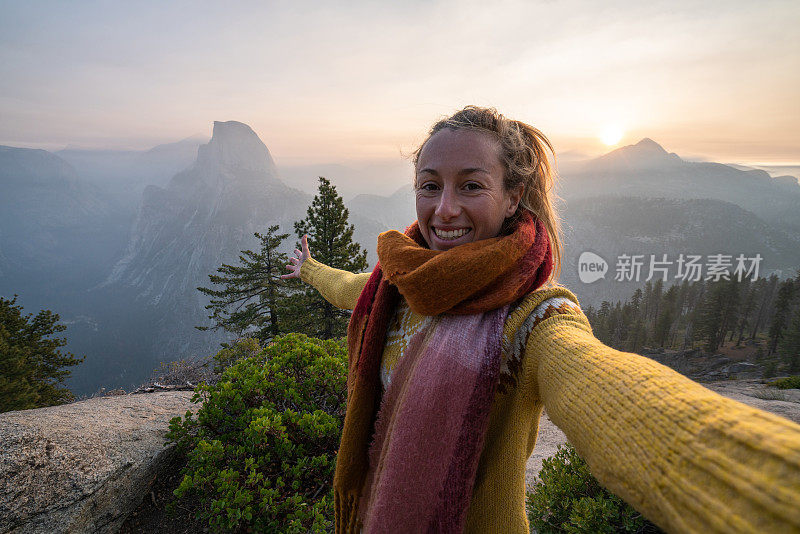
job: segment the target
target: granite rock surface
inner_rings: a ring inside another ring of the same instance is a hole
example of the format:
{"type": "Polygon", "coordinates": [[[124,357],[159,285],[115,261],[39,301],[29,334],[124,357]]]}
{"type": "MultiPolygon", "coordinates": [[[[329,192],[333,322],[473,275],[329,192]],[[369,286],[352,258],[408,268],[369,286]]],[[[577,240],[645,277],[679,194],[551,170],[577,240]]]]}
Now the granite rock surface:
{"type": "Polygon", "coordinates": [[[172,391],[155,393],[101,397],[65,405],[0,414],[0,532],[25,533],[59,533],[66,532],[97,533],[116,532],[129,513],[139,505],[162,466],[168,463],[175,449],[164,445],[169,420],[197,406],[190,402],[192,391],[172,391]]]}

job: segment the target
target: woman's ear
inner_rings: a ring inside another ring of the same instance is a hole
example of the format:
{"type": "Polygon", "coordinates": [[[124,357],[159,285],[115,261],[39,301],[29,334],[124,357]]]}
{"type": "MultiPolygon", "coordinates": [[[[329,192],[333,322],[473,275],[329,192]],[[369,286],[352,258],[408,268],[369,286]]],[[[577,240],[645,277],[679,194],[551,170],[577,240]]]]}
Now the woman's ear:
{"type": "Polygon", "coordinates": [[[522,196],[524,191],[524,184],[520,184],[509,192],[509,202],[506,214],[505,213],[506,218],[513,216],[516,212],[522,196]]]}

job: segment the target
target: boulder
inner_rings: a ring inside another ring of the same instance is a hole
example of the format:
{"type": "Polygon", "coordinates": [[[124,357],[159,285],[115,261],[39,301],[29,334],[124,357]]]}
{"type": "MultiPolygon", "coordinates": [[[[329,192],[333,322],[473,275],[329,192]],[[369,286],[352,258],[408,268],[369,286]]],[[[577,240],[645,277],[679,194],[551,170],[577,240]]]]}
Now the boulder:
{"type": "Polygon", "coordinates": [[[101,397],[65,405],[0,414],[0,532],[25,533],[115,533],[131,511],[139,505],[162,466],[166,465],[174,453],[174,447],[165,447],[165,436],[170,419],[196,407],[191,401],[192,391],[171,391],[155,393],[101,397]]]}

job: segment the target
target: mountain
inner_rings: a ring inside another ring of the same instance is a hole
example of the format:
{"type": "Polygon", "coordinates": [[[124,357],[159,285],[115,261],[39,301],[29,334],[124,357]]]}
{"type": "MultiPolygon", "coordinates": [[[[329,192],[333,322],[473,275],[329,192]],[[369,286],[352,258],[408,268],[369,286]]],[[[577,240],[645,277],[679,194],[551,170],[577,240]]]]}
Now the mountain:
{"type": "Polygon", "coordinates": [[[749,166],[737,164],[727,164],[730,166],[742,170],[762,170],[768,172],[773,178],[793,184],[798,182],[798,177],[800,177],[800,166],[796,165],[779,164],[771,165],[751,165],[749,166]]]}
{"type": "Polygon", "coordinates": [[[409,225],[416,220],[415,193],[411,184],[402,187],[388,197],[371,194],[360,194],[347,203],[347,207],[352,212],[380,223],[384,228],[402,231],[409,225]]]}
{"type": "Polygon", "coordinates": [[[676,198],[687,199],[710,198],[736,204],[770,223],[800,236],[800,186],[796,181],[772,179],[767,172],[760,170],[743,170],[717,163],[683,161],[677,154],[669,153],[651,139],[644,139],[637,144],[620,148],[605,155],[571,167],[569,173],[564,173],[556,186],[558,194],[568,202],[573,200],[601,195],[676,198]]]}
{"type": "Polygon", "coordinates": [[[196,135],[177,142],[159,145],[144,151],[98,150],[88,150],[68,147],[55,153],[73,167],[82,179],[95,185],[107,199],[113,203],[116,209],[121,210],[132,219],[138,209],[142,192],[147,185],[165,186],[176,173],[189,167],[196,159],[199,146],[208,141],[207,137],[196,135]]]}
{"type": "MultiPolygon", "coordinates": [[[[713,199],[687,199],[599,196],[568,201],[562,206],[564,249],[561,282],[576,293],[584,306],[597,305],[602,301],[628,298],[636,288],[642,287],[649,275],[650,258],[660,262],[666,253],[669,264],[667,285],[677,281],[679,255],[700,255],[703,265],[713,260],[710,256],[720,254],[730,256],[733,265],[740,254],[749,259],[760,254],[759,277],[774,273],[789,275],[800,266],[800,249],[794,236],[772,225],[738,205],[713,199]],[[609,264],[605,279],[586,284],[578,278],[578,258],[585,251],[597,253],[609,264]],[[623,255],[642,255],[641,277],[637,280],[625,281],[615,280],[618,258],[623,255]]],[[[702,272],[703,277],[708,275],[707,266],[702,272]]],[[[654,281],[661,276],[656,271],[654,281]]]]}
{"type": "Polygon", "coordinates": [[[284,165],[279,164],[279,173],[282,179],[297,188],[307,192],[316,192],[318,185],[318,176],[324,176],[337,186],[337,192],[346,200],[363,193],[365,189],[382,196],[389,195],[401,185],[409,183],[413,174],[413,166],[407,158],[388,161],[356,161],[345,164],[329,163],[318,164],[284,165]]]}
{"type": "Polygon", "coordinates": [[[647,169],[665,169],[679,166],[683,161],[677,154],[668,152],[656,142],[649,138],[644,138],[636,144],[622,147],[592,160],[589,165],[593,171],[610,171],[615,173],[629,171],[641,171],[647,169]]]}
{"type": "MultiPolygon", "coordinates": [[[[256,247],[255,231],[262,232],[271,224],[279,224],[284,232],[293,233],[293,222],[303,217],[312,197],[287,186],[278,179],[275,164],[269,151],[249,126],[239,122],[215,122],[210,142],[199,147],[195,162],[187,169],[176,174],[165,187],[150,185],[145,187],[127,248],[106,279],[94,292],[106,302],[102,316],[108,318],[99,327],[106,332],[103,346],[125,360],[111,367],[106,360],[87,361],[75,371],[74,385],[102,382],[108,384],[131,384],[141,380],[161,362],[185,356],[208,355],[217,349],[226,334],[197,331],[194,326],[208,323],[204,306],[208,303],[196,288],[209,285],[208,276],[224,263],[235,263],[241,250],[256,247]],[[109,344],[110,337],[124,340],[121,344],[109,344]]],[[[97,354],[99,350],[97,344],[89,346],[88,351],[97,354]]],[[[294,241],[291,237],[286,243],[286,250],[293,248],[294,241]]]]}
{"type": "Polygon", "coordinates": [[[41,305],[54,295],[70,295],[99,282],[118,256],[125,241],[127,229],[125,222],[120,219],[98,189],[91,184],[81,180],[74,168],[60,157],[43,150],[0,146],[0,237],[0,294],[9,295],[19,293],[26,305],[41,305]]]}
{"type": "Polygon", "coordinates": [[[104,285],[119,284],[137,289],[137,297],[159,302],[165,296],[180,294],[188,288],[194,293],[198,282],[205,283],[208,274],[214,272],[221,263],[236,258],[239,251],[254,243],[253,233],[277,222],[287,232],[300,213],[304,214],[309,196],[288,187],[278,180],[274,162],[267,148],[247,125],[234,121],[214,123],[214,132],[209,144],[200,146],[195,164],[174,176],[165,188],[151,185],[145,188],[140,208],[125,255],[116,265],[104,285]]]}

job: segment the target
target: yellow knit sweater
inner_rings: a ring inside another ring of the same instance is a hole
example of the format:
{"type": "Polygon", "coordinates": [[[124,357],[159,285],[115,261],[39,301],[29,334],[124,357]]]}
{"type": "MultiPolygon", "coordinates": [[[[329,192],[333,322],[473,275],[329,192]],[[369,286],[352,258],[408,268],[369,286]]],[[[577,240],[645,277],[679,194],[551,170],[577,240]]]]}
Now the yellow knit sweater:
{"type": "MultiPolygon", "coordinates": [[[[536,441],[540,416],[544,407],[555,424],[561,428],[600,482],[668,532],[740,532],[777,533],[800,532],[800,426],[788,420],[720,396],[664,366],[639,355],[617,351],[597,341],[572,292],[560,287],[534,291],[509,314],[504,330],[501,387],[495,397],[466,524],[468,533],[529,533],[525,507],[525,467],[536,441]]],[[[319,290],[323,297],[339,308],[353,309],[370,273],[355,274],[330,268],[310,258],[302,264],[301,278],[319,290]]],[[[382,373],[389,376],[393,363],[402,355],[401,343],[386,343],[382,373]]],[[[394,317],[392,325],[417,324],[423,317],[394,317]]]]}

